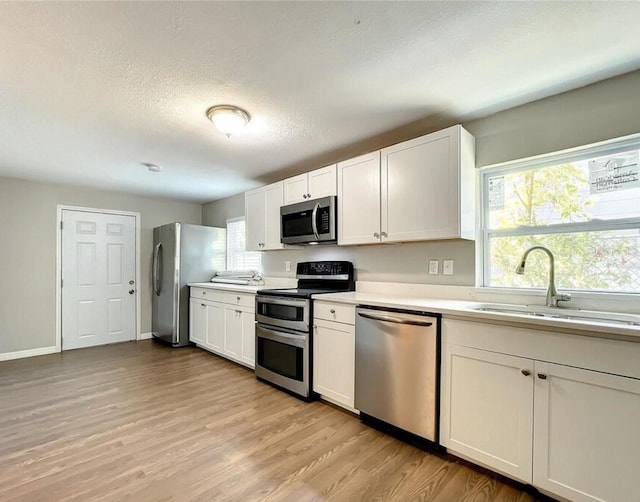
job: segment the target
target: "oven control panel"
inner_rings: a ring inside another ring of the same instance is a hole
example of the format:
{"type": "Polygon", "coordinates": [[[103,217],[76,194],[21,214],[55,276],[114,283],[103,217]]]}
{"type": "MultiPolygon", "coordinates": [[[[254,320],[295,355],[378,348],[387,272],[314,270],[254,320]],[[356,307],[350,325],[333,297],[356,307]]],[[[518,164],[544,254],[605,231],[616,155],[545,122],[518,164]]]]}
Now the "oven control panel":
{"type": "Polygon", "coordinates": [[[315,261],[313,262],[299,262],[297,265],[297,275],[310,276],[329,276],[346,275],[353,278],[353,263],[346,261],[315,261]]]}

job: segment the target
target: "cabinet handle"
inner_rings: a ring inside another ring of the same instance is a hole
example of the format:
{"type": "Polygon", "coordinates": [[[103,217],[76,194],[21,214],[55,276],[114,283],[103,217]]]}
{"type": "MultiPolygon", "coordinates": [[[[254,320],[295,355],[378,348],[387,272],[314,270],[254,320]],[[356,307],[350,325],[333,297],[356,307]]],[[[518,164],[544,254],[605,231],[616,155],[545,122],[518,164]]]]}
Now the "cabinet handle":
{"type": "Polygon", "coordinates": [[[335,309],[330,309],[330,313],[333,314],[335,314],[336,310],[335,312],[335,309]]]}
{"type": "Polygon", "coordinates": [[[381,232],[381,236],[385,238],[388,237],[387,232],[381,232]]]}
{"type": "Polygon", "coordinates": [[[547,375],[543,373],[538,373],[538,378],[543,380],[547,379],[547,375]]]}
{"type": "Polygon", "coordinates": [[[242,297],[238,296],[236,297],[238,302],[239,302],[241,298],[242,297]]]}
{"type": "Polygon", "coordinates": [[[307,194],[307,198],[311,199],[309,198],[311,198],[311,194],[307,194]]]}
{"type": "Polygon", "coordinates": [[[376,232],[373,234],[374,238],[379,238],[380,236],[380,234],[376,232]]]}
{"type": "Polygon", "coordinates": [[[521,369],[521,371],[522,375],[527,376],[528,376],[532,373],[527,369],[521,369]]]}
{"type": "Polygon", "coordinates": [[[206,304],[201,304],[201,307],[206,307],[206,304]]]}
{"type": "Polygon", "coordinates": [[[303,198],[306,199],[307,199],[307,194],[303,194],[303,198]]]}
{"type": "Polygon", "coordinates": [[[206,295],[206,292],[203,291],[202,294],[203,296],[206,295]]]}

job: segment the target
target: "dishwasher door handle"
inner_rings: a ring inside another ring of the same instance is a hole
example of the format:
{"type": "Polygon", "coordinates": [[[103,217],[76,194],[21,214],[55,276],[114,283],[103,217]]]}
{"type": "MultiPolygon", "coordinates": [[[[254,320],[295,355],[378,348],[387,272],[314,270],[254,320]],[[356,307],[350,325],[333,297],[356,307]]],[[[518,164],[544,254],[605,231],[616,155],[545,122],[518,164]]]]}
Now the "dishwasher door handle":
{"type": "Polygon", "coordinates": [[[433,325],[433,322],[424,321],[420,321],[412,319],[379,314],[374,315],[369,313],[358,312],[358,315],[362,317],[374,320],[394,323],[401,324],[421,326],[425,326],[428,327],[433,325]]]}

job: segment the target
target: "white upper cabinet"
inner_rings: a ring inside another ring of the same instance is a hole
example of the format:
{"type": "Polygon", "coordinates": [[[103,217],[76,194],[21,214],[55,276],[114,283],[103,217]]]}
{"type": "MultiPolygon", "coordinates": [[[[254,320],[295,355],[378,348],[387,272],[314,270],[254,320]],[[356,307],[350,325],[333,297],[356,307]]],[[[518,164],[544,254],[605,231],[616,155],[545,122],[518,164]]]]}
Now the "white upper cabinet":
{"type": "Polygon", "coordinates": [[[284,205],[310,200],[332,195],[336,195],[337,191],[336,182],[336,164],[319,169],[284,180],[283,184],[284,194],[284,205]]]}
{"type": "Polygon", "coordinates": [[[338,163],[338,244],[342,245],[375,243],[380,242],[380,152],[378,151],[338,163]]]}
{"type": "Polygon", "coordinates": [[[280,208],[283,204],[283,181],[255,189],[245,193],[246,245],[247,250],[256,251],[283,249],[280,239],[280,208]]]}
{"type": "Polygon", "coordinates": [[[383,149],[379,152],[338,163],[338,184],[339,244],[359,244],[460,238],[473,239],[475,235],[475,140],[468,132],[458,125],[383,149]]]}

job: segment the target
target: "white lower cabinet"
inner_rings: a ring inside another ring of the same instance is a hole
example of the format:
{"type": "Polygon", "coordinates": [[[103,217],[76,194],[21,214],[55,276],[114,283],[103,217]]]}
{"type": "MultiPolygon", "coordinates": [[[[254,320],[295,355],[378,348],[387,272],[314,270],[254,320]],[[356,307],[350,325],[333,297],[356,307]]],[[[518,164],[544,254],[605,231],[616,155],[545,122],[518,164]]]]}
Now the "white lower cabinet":
{"type": "Polygon", "coordinates": [[[253,306],[254,294],[235,293],[231,294],[213,293],[213,297],[221,301],[204,300],[200,297],[190,297],[190,340],[200,347],[252,368],[255,368],[255,310],[253,306]]]}
{"type": "Polygon", "coordinates": [[[615,501],[620,502],[640,500],[637,483],[640,472],[640,380],[554,364],[536,362],[534,432],[534,453],[533,484],[547,491],[577,502],[615,501]]]}
{"type": "Polygon", "coordinates": [[[524,482],[530,482],[532,465],[531,447],[533,436],[533,361],[517,357],[461,346],[447,345],[444,350],[448,364],[447,392],[449,404],[448,422],[441,424],[441,433],[446,435],[449,448],[524,482]]]}
{"type": "Polygon", "coordinates": [[[329,401],[333,403],[354,411],[355,369],[355,307],[315,301],[314,306],[313,361],[313,390],[329,401]]]}
{"type": "Polygon", "coordinates": [[[441,394],[441,442],[450,452],[534,486],[550,495],[577,502],[621,502],[639,500],[636,479],[640,471],[640,378],[637,362],[640,357],[640,344],[465,321],[444,319],[441,394]],[[617,369],[626,375],[610,374],[617,369]]]}

